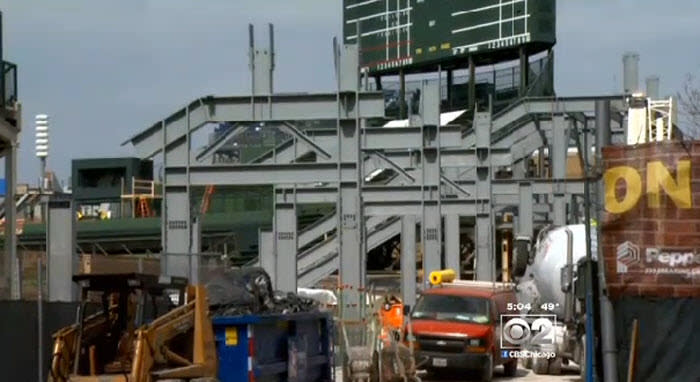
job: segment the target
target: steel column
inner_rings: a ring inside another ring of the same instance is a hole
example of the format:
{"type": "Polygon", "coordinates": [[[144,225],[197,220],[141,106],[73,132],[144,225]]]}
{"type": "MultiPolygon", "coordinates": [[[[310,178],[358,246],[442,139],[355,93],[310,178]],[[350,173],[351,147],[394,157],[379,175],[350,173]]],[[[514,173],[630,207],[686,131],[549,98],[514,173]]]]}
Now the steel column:
{"type": "Polygon", "coordinates": [[[189,258],[191,240],[189,218],[190,220],[190,201],[189,194],[185,187],[167,187],[167,192],[165,196],[167,208],[164,213],[167,224],[166,228],[167,234],[164,238],[163,247],[163,255],[161,258],[161,274],[169,276],[189,277],[189,258]]]}
{"type": "Polygon", "coordinates": [[[363,247],[363,237],[364,223],[360,188],[363,177],[361,170],[360,132],[359,101],[359,53],[357,45],[344,45],[340,47],[336,46],[336,71],[338,90],[338,118],[337,122],[338,136],[338,152],[337,161],[338,191],[337,214],[339,221],[337,232],[339,241],[341,296],[341,319],[358,320],[362,314],[362,303],[359,291],[363,290],[365,285],[366,262],[363,247]],[[342,119],[342,109],[349,110],[357,110],[356,119],[342,119]]]}
{"type": "Polygon", "coordinates": [[[491,112],[479,112],[475,114],[474,126],[477,152],[475,197],[479,200],[476,206],[476,225],[475,230],[476,254],[475,275],[477,280],[495,280],[495,248],[493,244],[493,219],[491,197],[492,199],[492,181],[490,152],[491,142],[491,112]]]}
{"type": "Polygon", "coordinates": [[[461,268],[460,249],[460,216],[455,214],[447,214],[444,219],[445,229],[445,268],[454,270],[459,273],[461,268]]]}
{"type": "Polygon", "coordinates": [[[402,297],[404,304],[410,307],[414,307],[416,300],[416,219],[415,215],[404,215],[401,221],[402,226],[401,231],[401,258],[400,262],[401,270],[401,286],[402,297]]]}
{"type": "Polygon", "coordinates": [[[273,227],[275,268],[273,272],[276,278],[275,284],[277,289],[284,292],[296,292],[297,288],[297,230],[296,209],[293,194],[287,203],[275,203],[275,218],[273,227]]]}
{"type": "Polygon", "coordinates": [[[566,194],[565,190],[566,174],[566,164],[569,138],[568,140],[568,130],[566,126],[564,116],[554,116],[553,137],[552,144],[550,148],[550,161],[552,168],[552,177],[555,183],[553,193],[553,223],[557,226],[562,226],[566,224],[566,194]]]}
{"type": "Polygon", "coordinates": [[[518,226],[518,236],[525,236],[532,239],[533,235],[533,205],[534,205],[532,185],[530,182],[521,182],[519,186],[519,195],[518,226]]]}
{"type": "Polygon", "coordinates": [[[423,209],[421,223],[423,251],[423,260],[424,282],[428,280],[428,275],[432,272],[442,268],[442,222],[440,196],[441,183],[440,150],[440,85],[424,81],[422,85],[421,109],[423,125],[422,170],[422,189],[423,209]]]}

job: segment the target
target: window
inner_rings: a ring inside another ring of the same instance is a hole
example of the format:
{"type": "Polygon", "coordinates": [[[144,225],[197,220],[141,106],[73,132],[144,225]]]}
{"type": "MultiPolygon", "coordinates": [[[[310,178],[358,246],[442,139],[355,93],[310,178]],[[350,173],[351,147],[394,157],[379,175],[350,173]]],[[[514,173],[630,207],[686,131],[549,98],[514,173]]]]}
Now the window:
{"type": "Polygon", "coordinates": [[[486,323],[490,322],[490,315],[489,300],[484,298],[444,295],[424,295],[418,301],[412,315],[413,319],[429,319],[447,321],[486,323]]]}

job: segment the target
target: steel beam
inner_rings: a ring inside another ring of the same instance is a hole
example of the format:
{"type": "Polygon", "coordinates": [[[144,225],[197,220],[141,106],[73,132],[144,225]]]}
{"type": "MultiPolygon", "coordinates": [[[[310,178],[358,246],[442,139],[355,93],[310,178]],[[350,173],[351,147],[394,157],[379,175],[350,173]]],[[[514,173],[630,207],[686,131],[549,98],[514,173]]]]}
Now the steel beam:
{"type": "Polygon", "coordinates": [[[445,268],[454,270],[459,274],[461,269],[460,248],[460,216],[455,214],[447,214],[444,219],[445,231],[445,268]]]}
{"type": "MultiPolygon", "coordinates": [[[[422,144],[421,127],[408,127],[390,128],[382,127],[380,128],[366,128],[362,130],[367,136],[367,140],[363,147],[366,150],[389,150],[413,148],[420,148],[422,144]]],[[[442,147],[460,147],[461,126],[445,126],[443,131],[441,128],[440,141],[446,145],[442,147]]]]}
{"type": "Polygon", "coordinates": [[[551,145],[550,150],[552,169],[552,179],[555,181],[553,190],[553,223],[557,226],[562,226],[566,224],[566,193],[563,185],[566,180],[566,164],[569,138],[569,132],[566,128],[566,123],[563,115],[554,116],[554,122],[552,146],[551,145]]]}
{"type": "Polygon", "coordinates": [[[275,213],[273,230],[275,247],[274,253],[275,263],[276,288],[281,291],[286,292],[296,292],[297,288],[297,230],[296,209],[293,195],[291,195],[289,201],[285,203],[276,203],[275,208],[275,213]]]}
{"type": "Polygon", "coordinates": [[[531,183],[527,182],[521,182],[519,186],[519,198],[518,221],[518,236],[526,236],[532,239],[534,231],[533,228],[533,206],[534,202],[533,197],[533,192],[531,183]]]}
{"type": "Polygon", "coordinates": [[[491,197],[493,192],[491,183],[492,179],[490,156],[491,144],[491,130],[492,124],[490,112],[476,112],[474,118],[474,127],[476,139],[476,147],[478,151],[478,160],[476,164],[476,181],[475,198],[483,200],[476,204],[476,236],[475,240],[476,246],[475,279],[480,280],[494,280],[495,267],[493,237],[493,218],[491,197]]]}
{"type": "MultiPolygon", "coordinates": [[[[190,185],[195,186],[243,184],[250,185],[271,185],[305,183],[325,183],[338,182],[339,174],[336,163],[291,163],[286,165],[276,164],[252,164],[231,166],[227,165],[218,165],[194,166],[190,167],[190,185]]],[[[184,166],[165,168],[165,184],[172,186],[185,186],[187,182],[187,172],[184,166]]],[[[356,171],[356,166],[354,162],[341,163],[341,179],[353,179],[356,171]]]]}
{"type": "Polygon", "coordinates": [[[440,84],[424,81],[422,85],[421,109],[422,113],[422,172],[421,181],[422,215],[421,224],[423,252],[423,268],[424,280],[427,281],[429,274],[442,268],[442,226],[441,203],[441,160],[440,151],[442,139],[440,120],[440,84]]]}
{"type": "MultiPolygon", "coordinates": [[[[218,123],[223,122],[274,122],[308,120],[334,120],[338,118],[339,110],[336,93],[314,94],[305,94],[276,94],[268,96],[215,97],[209,96],[196,99],[183,108],[127,140],[123,144],[132,143],[140,158],[151,158],[162,150],[161,129],[166,128],[167,147],[182,139],[188,131],[185,118],[187,108],[191,116],[190,134],[210,122],[218,123]]],[[[355,95],[345,94],[340,103],[340,119],[369,118],[384,118],[384,98],[382,92],[359,92],[359,108],[355,108],[355,95]]]]}
{"type": "Polygon", "coordinates": [[[401,258],[400,262],[401,270],[401,288],[403,303],[409,307],[414,307],[416,300],[416,223],[415,215],[407,215],[402,217],[401,222],[401,258]]]}
{"type": "Polygon", "coordinates": [[[168,207],[165,212],[166,227],[167,233],[163,243],[163,255],[161,259],[161,274],[168,276],[172,276],[189,277],[189,257],[192,252],[191,243],[190,201],[188,191],[183,187],[168,187],[165,199],[168,207]]]}

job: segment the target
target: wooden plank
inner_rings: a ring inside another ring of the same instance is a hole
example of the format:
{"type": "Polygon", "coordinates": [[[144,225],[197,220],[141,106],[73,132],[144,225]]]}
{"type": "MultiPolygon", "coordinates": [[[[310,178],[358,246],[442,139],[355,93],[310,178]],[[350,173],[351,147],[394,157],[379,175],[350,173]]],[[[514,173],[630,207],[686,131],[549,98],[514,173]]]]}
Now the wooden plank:
{"type": "Polygon", "coordinates": [[[110,274],[129,273],[160,274],[160,263],[159,258],[153,257],[134,255],[122,255],[110,256],[86,254],[81,256],[80,274],[110,274]]]}

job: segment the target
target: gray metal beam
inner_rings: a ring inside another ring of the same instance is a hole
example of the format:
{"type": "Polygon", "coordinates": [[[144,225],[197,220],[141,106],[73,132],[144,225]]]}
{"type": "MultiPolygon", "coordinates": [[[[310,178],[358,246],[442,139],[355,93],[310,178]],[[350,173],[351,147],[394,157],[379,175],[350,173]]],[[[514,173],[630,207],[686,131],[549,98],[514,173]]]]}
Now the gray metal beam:
{"type": "Polygon", "coordinates": [[[331,154],[328,152],[321,146],[315,143],[312,137],[306,135],[303,131],[299,129],[291,123],[285,121],[281,125],[281,129],[285,131],[294,137],[302,142],[318,155],[322,158],[329,159],[331,158],[331,154]]]}
{"type": "Polygon", "coordinates": [[[476,218],[475,241],[476,245],[475,278],[479,280],[493,280],[495,269],[493,237],[493,216],[491,199],[493,195],[492,182],[492,173],[490,157],[492,122],[490,112],[476,112],[474,118],[474,128],[478,153],[476,165],[476,171],[475,198],[481,199],[476,205],[476,218]]]}
{"type": "Polygon", "coordinates": [[[414,307],[416,300],[416,220],[415,215],[407,215],[402,217],[401,222],[401,258],[400,262],[401,270],[401,287],[402,297],[404,304],[410,307],[414,307]]]}
{"type": "Polygon", "coordinates": [[[555,181],[553,190],[553,221],[556,226],[562,226],[566,224],[566,193],[563,187],[566,177],[566,164],[569,138],[569,132],[566,128],[566,123],[563,115],[554,116],[554,122],[552,146],[551,145],[550,150],[552,169],[552,179],[555,181]]]}
{"type": "Polygon", "coordinates": [[[532,239],[533,237],[533,206],[534,202],[533,198],[532,185],[528,182],[521,182],[519,188],[519,199],[518,222],[518,230],[517,234],[520,236],[526,236],[532,239]]]}
{"type": "MultiPolygon", "coordinates": [[[[167,142],[168,146],[184,137],[188,130],[185,119],[188,109],[191,116],[190,132],[193,132],[210,122],[273,122],[308,120],[334,120],[338,118],[339,110],[336,93],[314,94],[276,94],[268,96],[215,97],[207,96],[195,100],[183,108],[127,140],[122,145],[132,143],[140,158],[151,158],[162,150],[162,128],[166,129],[167,142]]],[[[340,119],[369,118],[384,118],[384,98],[382,92],[359,92],[359,108],[354,108],[355,100],[353,94],[345,94],[340,103],[340,119]]]]}
{"type": "MultiPolygon", "coordinates": [[[[163,243],[163,255],[161,259],[161,274],[171,276],[189,277],[190,270],[189,261],[189,256],[194,252],[191,246],[191,222],[189,222],[190,216],[190,202],[189,195],[184,187],[175,188],[169,187],[165,197],[167,208],[165,212],[166,227],[167,233],[163,243]]],[[[198,248],[195,253],[199,252],[198,248]]]]}
{"type": "MultiPolygon", "coordinates": [[[[420,148],[422,144],[421,127],[407,127],[393,128],[382,127],[378,128],[367,128],[363,129],[364,134],[368,137],[362,148],[366,150],[389,150],[413,148],[420,148]]],[[[443,147],[460,147],[461,126],[445,126],[441,128],[440,139],[444,146],[443,147]]]]}
{"type": "Polygon", "coordinates": [[[460,219],[459,215],[453,214],[447,214],[444,219],[445,231],[445,268],[454,270],[459,274],[461,269],[460,265],[460,219]]]}
{"type": "Polygon", "coordinates": [[[274,254],[275,260],[276,289],[285,292],[296,292],[297,288],[297,228],[296,207],[292,195],[287,203],[276,203],[273,230],[275,249],[274,254]]]}
{"type": "Polygon", "coordinates": [[[421,101],[422,121],[422,166],[421,181],[422,215],[421,224],[423,252],[423,268],[424,280],[427,281],[429,273],[442,269],[442,242],[441,187],[441,148],[443,140],[442,128],[440,124],[440,85],[436,83],[429,83],[423,80],[421,101]]]}
{"type": "MultiPolygon", "coordinates": [[[[190,185],[195,186],[243,184],[250,185],[271,185],[300,183],[337,182],[339,174],[336,163],[291,163],[286,165],[278,164],[250,164],[233,166],[225,165],[192,166],[189,171],[190,175],[190,185]]],[[[165,183],[170,186],[185,186],[187,182],[187,174],[186,167],[166,167],[165,174],[165,183]]],[[[340,173],[343,179],[353,179],[355,171],[355,163],[342,163],[340,173]]]]}

